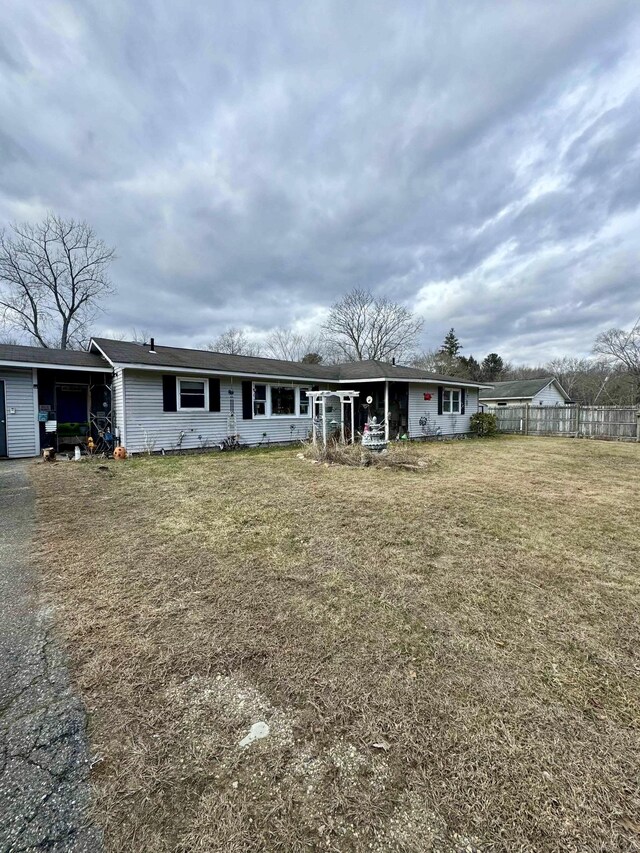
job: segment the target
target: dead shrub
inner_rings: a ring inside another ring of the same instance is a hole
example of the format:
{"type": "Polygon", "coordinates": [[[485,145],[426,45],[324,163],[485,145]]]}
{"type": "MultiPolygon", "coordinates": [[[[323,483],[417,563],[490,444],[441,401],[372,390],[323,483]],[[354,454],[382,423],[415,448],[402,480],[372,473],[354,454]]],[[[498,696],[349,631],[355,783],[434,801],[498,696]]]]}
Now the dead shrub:
{"type": "Polygon", "coordinates": [[[426,458],[424,450],[415,445],[404,442],[390,442],[387,448],[380,452],[374,452],[359,444],[348,445],[335,441],[329,441],[326,446],[319,444],[315,445],[311,443],[304,445],[303,456],[315,462],[352,467],[367,467],[409,470],[422,470],[427,468],[432,462],[426,458]]]}

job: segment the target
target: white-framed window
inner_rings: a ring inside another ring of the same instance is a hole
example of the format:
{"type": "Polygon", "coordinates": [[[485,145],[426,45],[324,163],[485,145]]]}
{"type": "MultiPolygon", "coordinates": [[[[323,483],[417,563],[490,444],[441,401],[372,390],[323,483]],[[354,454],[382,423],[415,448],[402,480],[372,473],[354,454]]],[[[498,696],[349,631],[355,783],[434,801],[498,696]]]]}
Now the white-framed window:
{"type": "Polygon", "coordinates": [[[267,385],[265,384],[254,383],[253,388],[253,417],[267,417],[267,385]]]}
{"type": "Polygon", "coordinates": [[[207,379],[202,379],[187,377],[176,377],[177,389],[177,411],[208,411],[209,407],[209,384],[207,379]]]}
{"type": "Polygon", "coordinates": [[[271,385],[270,390],[271,416],[284,416],[293,417],[297,415],[296,406],[297,388],[290,386],[279,386],[271,385]]]}
{"type": "Polygon", "coordinates": [[[290,385],[267,384],[255,382],[253,386],[253,418],[287,417],[291,418],[300,417],[310,417],[309,399],[307,395],[308,388],[302,388],[290,385]]]}
{"type": "Polygon", "coordinates": [[[461,393],[459,389],[447,388],[443,388],[443,413],[459,414],[461,410],[461,393]]]}
{"type": "Polygon", "coordinates": [[[307,388],[299,388],[299,416],[309,416],[309,404],[310,402],[307,393],[309,389],[307,388]]]}

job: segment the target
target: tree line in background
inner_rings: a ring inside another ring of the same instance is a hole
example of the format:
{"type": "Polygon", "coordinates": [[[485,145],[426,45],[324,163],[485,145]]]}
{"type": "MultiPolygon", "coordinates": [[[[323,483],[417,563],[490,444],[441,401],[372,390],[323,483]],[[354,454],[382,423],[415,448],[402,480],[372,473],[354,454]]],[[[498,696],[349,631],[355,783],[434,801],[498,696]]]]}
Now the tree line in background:
{"type": "Polygon", "coordinates": [[[422,353],[412,359],[412,364],[431,372],[488,383],[511,380],[529,379],[554,376],[574,401],[589,405],[634,405],[640,402],[640,321],[629,331],[612,329],[598,335],[594,343],[592,359],[569,356],[557,357],[536,365],[513,365],[494,352],[488,354],[479,362],[473,355],[465,356],[461,354],[463,347],[453,328],[449,330],[440,348],[422,353]]]}
{"type": "Polygon", "coordinates": [[[628,332],[615,329],[599,334],[594,343],[592,358],[558,357],[536,365],[515,365],[503,359],[498,353],[490,352],[480,360],[462,354],[463,346],[452,327],[438,349],[416,352],[416,342],[423,323],[401,306],[392,324],[387,321],[393,313],[394,303],[384,300],[384,309],[370,323],[366,309],[370,305],[372,315],[380,301],[362,291],[354,291],[334,305],[325,324],[317,335],[303,335],[288,329],[277,329],[268,335],[262,347],[241,328],[230,328],[209,345],[209,350],[313,363],[333,363],[346,360],[378,359],[391,360],[421,368],[432,373],[486,383],[555,376],[573,400],[589,405],[633,405],[640,402],[640,331],[637,326],[628,332]]]}
{"type": "MultiPolygon", "coordinates": [[[[273,358],[317,364],[374,359],[412,365],[437,374],[489,383],[503,380],[555,376],[574,400],[588,404],[619,404],[640,403],[640,317],[631,330],[611,329],[598,335],[593,345],[593,358],[560,357],[538,365],[512,365],[492,351],[478,361],[472,354],[462,355],[463,346],[452,327],[438,349],[420,352],[416,348],[425,321],[401,304],[356,287],[332,305],[317,333],[305,335],[288,328],[275,329],[261,341],[241,327],[230,327],[208,345],[209,350],[247,356],[265,355],[273,358]]],[[[40,224],[14,224],[0,233],[0,316],[5,332],[0,328],[0,342],[17,342],[25,338],[42,347],[81,348],[86,344],[103,300],[114,292],[107,273],[116,252],[97,237],[89,225],[49,214],[40,224]]],[[[149,335],[133,330],[133,338],[144,343],[149,335]]]]}

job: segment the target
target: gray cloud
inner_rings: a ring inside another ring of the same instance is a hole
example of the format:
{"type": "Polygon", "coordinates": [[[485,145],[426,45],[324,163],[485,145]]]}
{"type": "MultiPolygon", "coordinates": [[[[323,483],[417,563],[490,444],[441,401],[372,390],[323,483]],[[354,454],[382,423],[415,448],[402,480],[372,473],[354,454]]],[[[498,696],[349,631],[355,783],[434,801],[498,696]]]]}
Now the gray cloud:
{"type": "Polygon", "coordinates": [[[640,312],[637,235],[640,226],[639,99],[636,59],[640,41],[640,13],[634,3],[600,0],[582,4],[548,2],[408,2],[392,7],[377,2],[256,4],[124,2],[74,4],[60,0],[43,9],[16,2],[7,10],[0,38],[0,220],[36,217],[47,209],[89,220],[104,239],[117,246],[119,259],[112,272],[120,293],[103,318],[104,329],[127,332],[134,325],[153,331],[157,340],[197,346],[231,323],[261,329],[304,322],[356,284],[389,294],[426,314],[424,346],[435,345],[453,324],[470,352],[497,350],[514,359],[543,358],[562,352],[587,353],[596,332],[611,324],[630,324],[640,312]]]}

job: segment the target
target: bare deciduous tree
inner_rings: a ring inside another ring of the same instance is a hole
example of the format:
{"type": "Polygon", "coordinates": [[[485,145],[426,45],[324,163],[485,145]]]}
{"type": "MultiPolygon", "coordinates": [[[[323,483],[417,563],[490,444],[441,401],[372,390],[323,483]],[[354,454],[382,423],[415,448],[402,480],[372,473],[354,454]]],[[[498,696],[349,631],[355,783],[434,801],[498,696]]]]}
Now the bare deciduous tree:
{"type": "Polygon", "coordinates": [[[0,344],[9,345],[19,345],[20,342],[17,336],[13,335],[8,332],[4,332],[0,331],[0,344]]]}
{"type": "Polygon", "coordinates": [[[266,338],[265,350],[270,357],[289,361],[301,362],[307,355],[318,355],[322,361],[324,357],[324,349],[322,343],[318,337],[294,332],[291,328],[274,329],[266,338]]]}
{"type": "Polygon", "coordinates": [[[259,346],[251,341],[246,333],[243,329],[236,327],[229,327],[223,332],[211,343],[207,345],[207,349],[212,351],[236,355],[257,356],[261,353],[259,346]]]}
{"type": "Polygon", "coordinates": [[[596,338],[593,351],[614,364],[621,365],[640,382],[640,317],[639,320],[630,331],[613,328],[599,334],[596,338]]]}
{"type": "Polygon", "coordinates": [[[65,349],[77,346],[87,337],[89,326],[100,308],[100,300],[113,293],[107,272],[116,252],[98,239],[89,225],[49,214],[42,223],[34,224],[12,224],[9,231],[0,232],[0,309],[5,324],[26,333],[43,347],[55,346],[65,349]]]}
{"type": "Polygon", "coordinates": [[[377,297],[364,290],[354,289],[331,307],[329,316],[323,327],[327,341],[345,357],[353,361],[370,359],[389,360],[395,357],[400,361],[408,359],[415,349],[417,338],[424,321],[405,307],[384,297],[377,297]]]}

